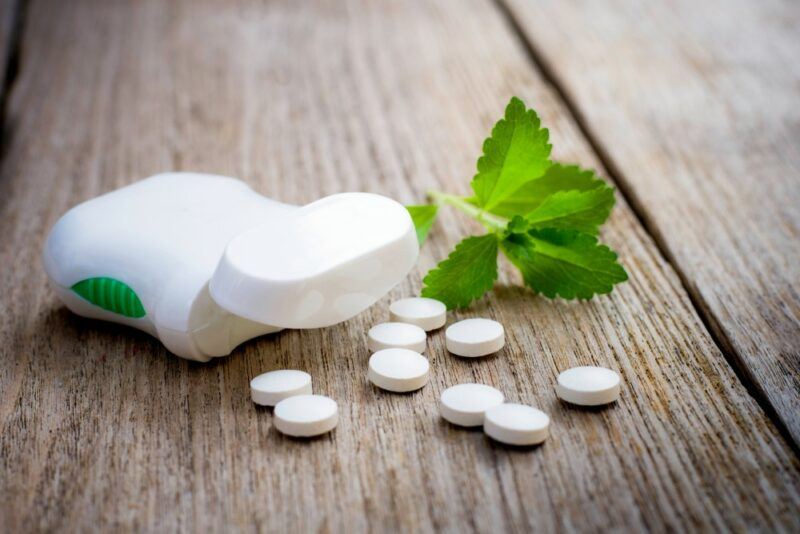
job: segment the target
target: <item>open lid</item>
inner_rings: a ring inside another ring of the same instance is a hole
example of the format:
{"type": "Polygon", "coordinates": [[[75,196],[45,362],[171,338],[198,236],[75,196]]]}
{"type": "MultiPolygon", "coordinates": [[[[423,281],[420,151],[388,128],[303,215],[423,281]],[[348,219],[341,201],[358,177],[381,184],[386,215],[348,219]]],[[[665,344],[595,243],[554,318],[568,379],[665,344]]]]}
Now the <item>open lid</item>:
{"type": "Polygon", "coordinates": [[[418,255],[418,244],[413,223],[407,211],[401,204],[382,196],[364,193],[345,193],[330,196],[289,212],[279,222],[258,226],[235,237],[228,245],[209,284],[210,295],[221,307],[238,316],[269,325],[285,328],[314,328],[332,325],[350,318],[367,308],[402,280],[415,263],[418,255]]]}

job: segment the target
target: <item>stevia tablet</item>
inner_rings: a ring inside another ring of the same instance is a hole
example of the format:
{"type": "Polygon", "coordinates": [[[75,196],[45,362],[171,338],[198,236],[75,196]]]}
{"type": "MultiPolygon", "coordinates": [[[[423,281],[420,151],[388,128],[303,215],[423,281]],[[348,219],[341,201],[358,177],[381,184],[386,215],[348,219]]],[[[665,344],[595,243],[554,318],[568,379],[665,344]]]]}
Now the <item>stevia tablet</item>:
{"type": "Polygon", "coordinates": [[[297,437],[309,437],[319,435],[330,431],[335,428],[338,422],[338,410],[337,403],[328,397],[320,395],[299,395],[297,396],[289,397],[276,404],[274,411],[274,425],[277,430],[286,435],[297,437]]]}
{"type": "Polygon", "coordinates": [[[391,348],[403,348],[415,351],[420,353],[424,352],[426,344],[426,334],[424,330],[418,326],[410,324],[395,322],[389,322],[376,325],[371,328],[368,333],[368,346],[371,352],[376,352],[380,350],[391,348]]]}
{"type": "Polygon", "coordinates": [[[471,427],[483,425],[485,411],[490,408],[503,403],[504,397],[500,391],[488,385],[472,383],[464,383],[449,388],[442,392],[440,399],[440,412],[443,418],[453,424],[461,426],[471,427]]]}
{"type": "Polygon", "coordinates": [[[420,297],[418,298],[408,298],[399,300],[392,303],[389,308],[391,321],[412,324],[420,327],[426,331],[434,330],[442,327],[446,322],[446,307],[444,303],[434,299],[420,297]]]}
{"type": "Polygon", "coordinates": [[[499,323],[490,319],[474,318],[457,322],[448,327],[445,333],[447,351],[459,356],[468,357],[477,357],[489,355],[500,350],[504,345],[505,339],[503,326],[499,323]]]}
{"type": "Polygon", "coordinates": [[[618,399],[620,391],[620,378],[617,373],[607,368],[592,366],[581,366],[572,368],[560,373],[557,379],[556,393],[559,398],[570,403],[583,406],[594,406],[612,403],[618,399]]]}
{"type": "Polygon", "coordinates": [[[265,406],[273,406],[285,398],[297,395],[312,393],[312,384],[311,377],[308,373],[297,370],[276,370],[259,375],[251,380],[250,384],[251,392],[251,397],[254,403],[265,406]]]}
{"type": "Polygon", "coordinates": [[[368,365],[368,377],[371,382],[380,388],[394,392],[408,392],[416,390],[422,387],[427,383],[429,374],[429,361],[419,353],[408,349],[396,348],[391,348],[378,351],[370,357],[368,365]]]}
{"type": "Polygon", "coordinates": [[[493,407],[486,410],[484,418],[484,432],[491,438],[504,444],[524,446],[542,443],[548,435],[549,417],[544,412],[529,406],[511,403],[505,403],[493,407]]]}

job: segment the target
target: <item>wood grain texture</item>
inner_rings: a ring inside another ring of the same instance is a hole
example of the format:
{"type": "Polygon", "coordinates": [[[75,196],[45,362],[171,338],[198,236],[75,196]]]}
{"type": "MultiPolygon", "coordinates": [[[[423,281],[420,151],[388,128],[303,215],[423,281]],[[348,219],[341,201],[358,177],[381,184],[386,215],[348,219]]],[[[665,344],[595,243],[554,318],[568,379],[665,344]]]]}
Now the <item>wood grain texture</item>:
{"type": "Polygon", "coordinates": [[[681,275],[710,326],[737,366],[774,408],[798,445],[800,441],[800,150],[800,31],[800,3],[781,0],[755,1],[659,2],[619,1],[614,3],[509,0],[513,13],[548,70],[572,102],[646,224],[681,275]]]}
{"type": "Polygon", "coordinates": [[[22,68],[10,102],[10,118],[18,123],[0,174],[0,452],[0,521],[9,531],[68,530],[498,531],[747,529],[798,530],[800,465],[776,429],[738,381],[699,320],[677,278],[622,199],[602,237],[620,252],[632,278],[611,295],[588,303],[552,302],[530,295],[505,263],[495,293],[472,309],[449,317],[490,316],[506,324],[508,346],[497,356],[472,362],[446,354],[442,331],[430,336],[431,382],[417,393],[402,395],[383,393],[366,383],[366,329],[387,317],[387,302],[419,291],[421,276],[467,232],[477,229],[458,214],[444,210],[410,278],[368,312],[336,327],[309,331],[287,331],[245,344],[228,358],[201,365],[169,356],[156,340],[131,330],[70,316],[47,287],[38,254],[47,230],[73,204],[162,170],[194,170],[240,176],[266,195],[297,204],[339,191],[362,190],[387,194],[405,202],[420,202],[431,187],[465,194],[483,138],[512,93],[535,105],[550,128],[558,158],[598,166],[566,109],[533,69],[494,4],[483,2],[255,2],[127,2],[34,0],[29,9],[22,68]],[[442,389],[465,380],[497,385],[510,400],[534,404],[552,415],[552,435],[543,447],[513,450],[491,443],[481,432],[456,429],[441,421],[435,404],[442,389]],[[272,428],[270,411],[251,405],[247,381],[256,374],[275,368],[300,368],[312,373],[316,391],[338,400],[342,419],[334,433],[311,442],[286,439],[272,428]],[[558,372],[575,364],[599,364],[619,370],[624,380],[621,402],[604,410],[580,410],[558,403],[552,388],[558,372]]]}
{"type": "Polygon", "coordinates": [[[15,61],[13,57],[16,50],[15,48],[18,29],[18,25],[21,21],[18,11],[20,8],[18,0],[0,0],[0,79],[2,79],[0,90],[0,106],[2,106],[5,98],[6,86],[11,80],[9,78],[9,64],[15,61]]]}

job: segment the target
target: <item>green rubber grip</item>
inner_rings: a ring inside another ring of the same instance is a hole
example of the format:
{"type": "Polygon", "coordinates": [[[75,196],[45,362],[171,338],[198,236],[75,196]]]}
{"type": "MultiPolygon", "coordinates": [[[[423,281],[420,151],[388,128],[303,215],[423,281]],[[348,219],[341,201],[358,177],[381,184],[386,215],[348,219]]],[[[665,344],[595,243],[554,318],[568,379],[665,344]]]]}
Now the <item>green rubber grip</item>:
{"type": "Polygon", "coordinates": [[[144,317],[146,313],[141,301],[135,292],[126,284],[113,278],[103,277],[96,277],[83,280],[73,285],[71,289],[84,299],[101,308],[127,317],[136,318],[144,317]]]}

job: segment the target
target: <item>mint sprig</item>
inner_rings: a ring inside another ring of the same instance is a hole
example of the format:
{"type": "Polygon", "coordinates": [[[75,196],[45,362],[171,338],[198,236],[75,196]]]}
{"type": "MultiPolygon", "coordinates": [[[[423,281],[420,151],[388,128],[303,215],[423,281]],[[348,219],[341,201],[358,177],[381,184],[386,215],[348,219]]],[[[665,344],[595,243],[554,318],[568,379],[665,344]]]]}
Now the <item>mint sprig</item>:
{"type": "Polygon", "coordinates": [[[491,289],[497,277],[497,255],[500,250],[520,271],[526,286],[548,298],[589,299],[595,295],[609,293],[615,284],[627,280],[627,274],[614,252],[597,241],[598,229],[607,219],[614,204],[614,190],[590,170],[550,161],[549,131],[541,126],[538,114],[514,96],[483,146],[483,154],[477,163],[478,171],[471,183],[475,196],[462,197],[434,191],[428,194],[435,204],[408,207],[417,229],[420,246],[433,225],[439,205],[451,205],[479,221],[488,230],[485,235],[466,237],[448,256],[426,275],[421,295],[443,301],[449,309],[466,307],[491,289]]]}

